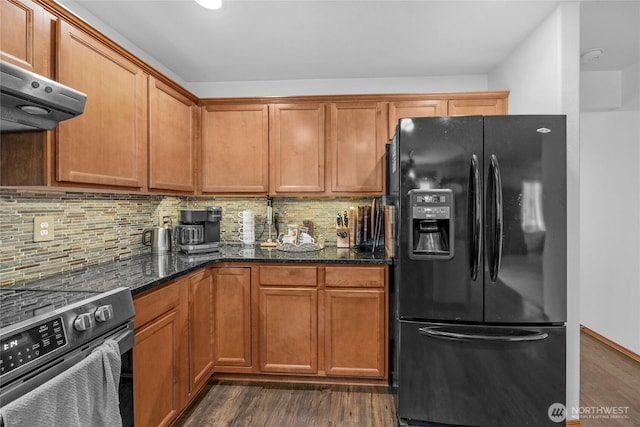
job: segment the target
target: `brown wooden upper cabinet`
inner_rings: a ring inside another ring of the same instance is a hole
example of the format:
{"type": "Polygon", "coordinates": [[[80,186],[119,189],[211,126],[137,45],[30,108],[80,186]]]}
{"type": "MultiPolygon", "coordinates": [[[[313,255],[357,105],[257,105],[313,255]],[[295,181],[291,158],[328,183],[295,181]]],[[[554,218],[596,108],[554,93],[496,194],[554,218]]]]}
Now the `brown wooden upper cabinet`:
{"type": "Polygon", "coordinates": [[[51,27],[54,17],[33,1],[27,0],[1,0],[0,5],[0,58],[26,69],[46,76],[51,77],[51,27]]]}
{"type": "Polygon", "coordinates": [[[380,102],[366,102],[348,103],[331,103],[330,147],[331,169],[331,192],[336,193],[383,193],[383,168],[386,121],[383,115],[384,103],[380,102]]]}
{"type": "Polygon", "coordinates": [[[507,105],[506,98],[468,98],[464,99],[452,99],[448,101],[448,116],[463,115],[496,115],[507,114],[507,105]]]}
{"type": "Polygon", "coordinates": [[[185,192],[193,192],[195,188],[194,178],[195,168],[195,145],[198,108],[193,101],[153,77],[149,77],[149,84],[149,189],[170,190],[185,192]]]}
{"type": "Polygon", "coordinates": [[[86,93],[87,99],[84,113],[74,119],[60,123],[57,132],[57,180],[63,182],[105,185],[134,188],[147,187],[147,76],[139,67],[110,48],[67,22],[59,20],[58,75],[60,82],[86,93]]]}
{"type": "Polygon", "coordinates": [[[209,105],[204,107],[202,121],[202,191],[210,193],[253,193],[264,194],[268,193],[269,171],[268,109],[267,105],[255,104],[251,105],[209,105]]]}
{"type": "Polygon", "coordinates": [[[427,100],[416,100],[394,101],[389,102],[389,126],[388,139],[393,138],[399,118],[408,117],[422,117],[443,116],[447,116],[447,101],[440,99],[431,99],[427,100]]]}
{"type": "Polygon", "coordinates": [[[389,127],[387,138],[392,140],[399,118],[416,117],[451,116],[458,115],[496,115],[507,114],[507,103],[508,91],[501,91],[499,92],[478,92],[454,94],[455,98],[445,98],[453,94],[444,94],[442,99],[403,100],[393,101],[389,101],[389,127]]]}
{"type": "Polygon", "coordinates": [[[275,104],[270,106],[270,193],[274,194],[289,193],[322,193],[325,189],[325,103],[305,103],[303,104],[275,104]]]}

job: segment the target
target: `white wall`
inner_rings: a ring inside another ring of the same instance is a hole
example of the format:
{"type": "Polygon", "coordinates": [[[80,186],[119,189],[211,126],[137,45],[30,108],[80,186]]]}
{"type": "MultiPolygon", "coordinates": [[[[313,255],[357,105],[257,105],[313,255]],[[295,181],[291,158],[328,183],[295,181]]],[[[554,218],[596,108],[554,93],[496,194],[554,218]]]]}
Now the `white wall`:
{"type": "Polygon", "coordinates": [[[619,109],[622,104],[622,84],[621,71],[603,71],[581,72],[580,80],[581,84],[580,101],[580,112],[593,111],[606,111],[619,109]]]}
{"type": "Polygon", "coordinates": [[[487,90],[487,75],[438,76],[397,78],[343,79],[262,81],[187,83],[185,86],[188,90],[202,98],[237,97],[283,96],[312,95],[394,93],[426,93],[449,92],[478,91],[487,90]]]}
{"type": "Polygon", "coordinates": [[[582,245],[581,316],[582,324],[634,352],[640,354],[640,223],[640,62],[619,71],[607,72],[582,72],[581,95],[590,100],[581,113],[580,131],[581,137],[581,223],[582,245]],[[619,103],[613,109],[609,101],[616,98],[619,103]],[[603,87],[618,93],[603,93],[603,87]],[[619,79],[614,84],[610,83],[613,76],[619,79]]]}
{"type": "Polygon", "coordinates": [[[489,74],[489,89],[507,88],[511,90],[509,101],[509,114],[567,114],[567,175],[568,255],[567,288],[568,296],[567,311],[567,406],[570,419],[578,417],[571,415],[571,408],[579,408],[580,370],[580,335],[579,331],[580,319],[579,311],[580,287],[580,196],[579,97],[579,2],[567,2],[561,4],[527,39],[516,48],[512,54],[489,74]]]}

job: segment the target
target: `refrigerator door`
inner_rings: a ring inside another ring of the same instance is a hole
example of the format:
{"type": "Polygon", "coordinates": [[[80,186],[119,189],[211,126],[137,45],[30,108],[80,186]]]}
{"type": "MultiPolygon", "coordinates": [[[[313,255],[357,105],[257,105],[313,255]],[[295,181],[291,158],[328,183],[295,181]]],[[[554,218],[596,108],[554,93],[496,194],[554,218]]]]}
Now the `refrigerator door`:
{"type": "Polygon", "coordinates": [[[483,123],[481,116],[440,117],[401,119],[398,127],[399,136],[394,142],[397,146],[396,171],[399,190],[397,200],[399,210],[397,223],[399,240],[396,273],[396,282],[399,287],[399,317],[405,319],[482,321],[483,280],[482,275],[482,249],[479,238],[480,233],[473,233],[474,228],[478,228],[481,220],[482,208],[476,209],[476,205],[481,206],[482,172],[483,147],[482,142],[483,123]],[[410,190],[449,190],[453,198],[453,210],[450,214],[454,239],[451,259],[445,257],[427,260],[410,258],[410,233],[418,233],[410,205],[410,190]],[[473,274],[473,270],[480,263],[480,274],[473,274]]]}
{"type": "Polygon", "coordinates": [[[485,234],[485,294],[484,321],[502,323],[564,323],[566,318],[566,128],[564,116],[486,116],[484,120],[485,234]]]}
{"type": "Polygon", "coordinates": [[[400,332],[402,361],[399,365],[398,416],[403,424],[414,424],[411,420],[454,425],[477,426],[556,426],[567,413],[554,412],[558,419],[552,419],[549,408],[555,403],[565,405],[565,327],[488,327],[480,325],[454,325],[401,321],[400,332]]]}

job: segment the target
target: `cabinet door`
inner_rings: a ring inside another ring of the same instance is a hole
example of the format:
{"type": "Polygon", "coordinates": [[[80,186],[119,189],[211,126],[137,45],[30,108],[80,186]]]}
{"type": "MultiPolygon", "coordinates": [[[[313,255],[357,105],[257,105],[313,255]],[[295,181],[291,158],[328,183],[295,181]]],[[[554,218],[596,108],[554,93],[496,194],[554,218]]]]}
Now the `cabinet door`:
{"type": "Polygon", "coordinates": [[[216,371],[224,371],[224,367],[251,367],[251,317],[250,294],[251,283],[250,274],[251,268],[239,268],[223,267],[212,269],[214,291],[213,295],[214,305],[214,362],[216,371]]]}
{"type": "Polygon", "coordinates": [[[149,124],[149,188],[190,192],[194,191],[194,169],[195,120],[198,109],[194,102],[163,83],[150,76],[149,81],[149,124]]]}
{"type": "Polygon", "coordinates": [[[447,100],[408,100],[406,101],[395,101],[389,102],[389,131],[387,136],[389,140],[392,139],[400,118],[420,117],[447,116],[447,100]]]}
{"type": "Polygon", "coordinates": [[[448,101],[448,116],[463,115],[500,115],[507,114],[507,102],[505,98],[495,98],[475,99],[472,98],[468,99],[453,99],[448,101]]]}
{"type": "Polygon", "coordinates": [[[213,291],[211,274],[210,270],[205,269],[190,277],[189,282],[189,390],[191,395],[206,382],[212,373],[213,365],[213,321],[212,317],[213,307],[213,291]]]}
{"type": "Polygon", "coordinates": [[[134,379],[134,423],[138,426],[167,426],[177,416],[181,409],[179,383],[179,351],[180,332],[178,310],[174,309],[136,331],[133,351],[134,379]]]}
{"type": "Polygon", "coordinates": [[[332,290],[325,290],[325,359],[327,376],[373,377],[382,378],[386,376],[385,329],[386,324],[385,315],[385,299],[383,290],[332,290]]]}
{"type": "Polygon", "coordinates": [[[31,0],[1,0],[0,5],[0,58],[26,69],[47,76],[51,75],[50,65],[51,53],[51,32],[47,25],[50,21],[49,14],[40,6],[31,0]]]}
{"type": "Polygon", "coordinates": [[[141,69],[111,49],[60,19],[59,50],[59,81],[88,94],[84,114],[59,124],[57,135],[58,152],[57,181],[140,188],[146,186],[147,142],[147,77],[141,69]]]}
{"type": "Polygon", "coordinates": [[[270,139],[271,193],[292,193],[323,192],[325,188],[325,108],[324,104],[276,104],[271,107],[270,139]]]}
{"type": "Polygon", "coordinates": [[[317,372],[317,289],[287,288],[271,288],[261,287],[259,292],[260,320],[259,334],[260,367],[262,372],[277,373],[296,373],[313,374],[317,372]]]}
{"type": "Polygon", "coordinates": [[[340,103],[331,105],[330,147],[331,167],[331,192],[360,193],[373,193],[377,194],[383,192],[383,168],[386,121],[382,113],[382,103],[372,102],[361,103],[340,103]]]}
{"type": "Polygon", "coordinates": [[[203,113],[202,132],[202,192],[239,193],[266,193],[268,189],[268,107],[264,105],[236,105],[224,106],[206,106],[203,113]]]}

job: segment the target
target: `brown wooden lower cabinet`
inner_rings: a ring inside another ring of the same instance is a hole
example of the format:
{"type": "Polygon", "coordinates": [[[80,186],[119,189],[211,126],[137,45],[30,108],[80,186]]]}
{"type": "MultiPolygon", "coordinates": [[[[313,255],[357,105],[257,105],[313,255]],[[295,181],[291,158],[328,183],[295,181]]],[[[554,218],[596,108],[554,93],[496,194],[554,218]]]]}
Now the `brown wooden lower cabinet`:
{"type": "Polygon", "coordinates": [[[381,378],[386,376],[386,339],[385,294],[383,290],[325,290],[325,354],[326,374],[330,376],[351,377],[368,377],[381,378]]]}
{"type": "Polygon", "coordinates": [[[317,299],[318,290],[314,289],[296,288],[275,288],[260,287],[260,314],[259,348],[260,356],[260,368],[262,372],[278,373],[315,374],[318,369],[317,299]]]}
{"type": "Polygon", "coordinates": [[[212,269],[213,275],[213,313],[214,319],[213,326],[214,363],[216,372],[237,372],[239,368],[251,367],[251,267],[224,267],[212,269]]]}
{"type": "Polygon", "coordinates": [[[325,342],[325,373],[330,376],[346,377],[387,378],[388,342],[388,315],[387,268],[383,266],[326,266],[324,275],[325,295],[324,300],[325,342]]]}
{"type": "Polygon", "coordinates": [[[212,314],[213,290],[211,273],[210,269],[203,269],[189,277],[189,304],[188,308],[189,328],[188,340],[189,344],[189,394],[192,395],[200,389],[210,377],[213,370],[213,323],[212,314]]]}
{"type": "Polygon", "coordinates": [[[212,375],[270,377],[277,381],[286,381],[300,376],[310,381],[332,379],[337,382],[358,380],[383,384],[387,377],[388,270],[386,266],[357,265],[339,266],[327,264],[268,264],[224,265],[203,269],[134,297],[136,316],[134,320],[135,342],[133,351],[135,424],[143,426],[170,426],[212,375]]]}
{"type": "Polygon", "coordinates": [[[133,350],[134,394],[134,423],[138,426],[167,426],[178,416],[183,407],[181,384],[184,371],[182,367],[183,329],[184,321],[180,295],[180,286],[185,284],[180,280],[133,299],[137,314],[135,322],[135,344],[133,350]]]}
{"type": "Polygon", "coordinates": [[[259,265],[258,301],[253,307],[259,314],[257,336],[259,352],[259,372],[271,374],[300,374],[321,377],[334,377],[356,379],[386,379],[388,357],[387,330],[388,314],[387,267],[366,265],[337,266],[333,265],[271,265],[259,265]]]}

